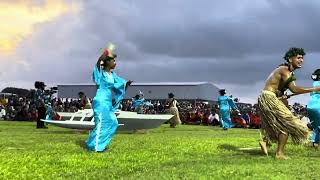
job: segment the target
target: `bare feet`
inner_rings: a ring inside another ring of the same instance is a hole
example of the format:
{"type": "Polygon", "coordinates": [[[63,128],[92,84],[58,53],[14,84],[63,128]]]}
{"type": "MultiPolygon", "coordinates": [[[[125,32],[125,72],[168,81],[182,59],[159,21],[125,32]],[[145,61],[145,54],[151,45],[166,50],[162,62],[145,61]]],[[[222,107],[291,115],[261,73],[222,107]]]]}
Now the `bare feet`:
{"type": "Polygon", "coordinates": [[[259,144],[264,155],[268,156],[268,154],[267,143],[264,141],[260,141],[259,144]]]}
{"type": "Polygon", "coordinates": [[[313,142],[310,142],[305,145],[308,147],[312,147],[317,148],[319,145],[313,142]]]}
{"type": "Polygon", "coordinates": [[[276,154],[275,158],[279,160],[286,160],[291,159],[289,157],[282,154],[276,154]]]}

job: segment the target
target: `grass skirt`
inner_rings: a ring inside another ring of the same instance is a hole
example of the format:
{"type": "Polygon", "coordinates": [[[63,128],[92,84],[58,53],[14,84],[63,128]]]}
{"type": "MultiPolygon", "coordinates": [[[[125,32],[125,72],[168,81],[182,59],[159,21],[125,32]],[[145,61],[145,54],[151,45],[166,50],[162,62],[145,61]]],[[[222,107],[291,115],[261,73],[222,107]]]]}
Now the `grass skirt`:
{"type": "Polygon", "coordinates": [[[181,122],[178,109],[177,107],[171,107],[170,110],[170,114],[174,115],[174,117],[170,120],[170,124],[177,125],[181,124],[181,122]]]}
{"type": "Polygon", "coordinates": [[[258,106],[259,112],[261,119],[261,132],[265,139],[269,142],[277,142],[279,134],[281,133],[290,135],[293,143],[298,144],[304,143],[308,139],[309,131],[307,127],[298,117],[294,116],[290,110],[279,100],[273,92],[269,91],[263,91],[261,95],[259,96],[258,101],[258,106]]]}

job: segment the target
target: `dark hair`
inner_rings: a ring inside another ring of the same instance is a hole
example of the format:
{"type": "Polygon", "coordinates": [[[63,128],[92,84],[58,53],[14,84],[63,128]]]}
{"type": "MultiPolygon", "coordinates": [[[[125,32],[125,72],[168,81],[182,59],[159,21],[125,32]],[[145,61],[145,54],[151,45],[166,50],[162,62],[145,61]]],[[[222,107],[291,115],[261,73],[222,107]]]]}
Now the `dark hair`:
{"type": "Polygon", "coordinates": [[[44,89],[46,85],[45,84],[44,82],[39,81],[35,81],[34,86],[36,89],[42,89],[43,88],[44,89]]]}
{"type": "Polygon", "coordinates": [[[40,88],[40,82],[39,81],[35,81],[34,86],[37,90],[38,89],[40,88]]]}
{"type": "Polygon", "coordinates": [[[304,50],[303,48],[299,48],[293,47],[291,48],[286,52],[284,57],[283,58],[287,61],[285,62],[289,62],[289,59],[295,56],[300,55],[304,56],[305,54],[304,50]]]}
{"type": "Polygon", "coordinates": [[[85,93],[81,91],[77,94],[80,95],[78,96],[85,95],[85,93]]]}
{"type": "Polygon", "coordinates": [[[140,95],[138,93],[136,96],[135,94],[135,99],[139,99],[140,97],[140,95]]]}
{"type": "Polygon", "coordinates": [[[222,90],[219,90],[220,95],[225,95],[226,94],[226,90],[224,89],[220,89],[222,90]]]}
{"type": "Polygon", "coordinates": [[[311,77],[314,81],[319,81],[320,79],[320,69],[318,69],[314,71],[311,77]]]}
{"type": "Polygon", "coordinates": [[[170,98],[174,98],[174,94],[172,93],[168,93],[168,97],[170,98]]]}
{"type": "MultiPolygon", "coordinates": [[[[106,67],[107,62],[116,58],[118,56],[116,54],[112,54],[112,56],[105,55],[104,53],[99,57],[98,62],[103,62],[103,67],[106,67]]],[[[100,67],[100,64],[99,65],[100,67]]]]}

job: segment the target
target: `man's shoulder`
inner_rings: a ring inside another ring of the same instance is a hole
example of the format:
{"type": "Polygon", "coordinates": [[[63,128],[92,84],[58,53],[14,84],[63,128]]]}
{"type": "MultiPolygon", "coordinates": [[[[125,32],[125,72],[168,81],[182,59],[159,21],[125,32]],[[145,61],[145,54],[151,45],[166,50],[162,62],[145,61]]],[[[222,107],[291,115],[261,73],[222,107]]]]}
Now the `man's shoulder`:
{"type": "Polygon", "coordinates": [[[284,72],[291,72],[289,71],[287,66],[280,66],[276,68],[275,71],[284,72]]]}
{"type": "Polygon", "coordinates": [[[285,66],[281,66],[279,67],[278,67],[277,71],[279,74],[280,75],[286,77],[290,76],[291,74],[291,73],[287,67],[285,66]]]}

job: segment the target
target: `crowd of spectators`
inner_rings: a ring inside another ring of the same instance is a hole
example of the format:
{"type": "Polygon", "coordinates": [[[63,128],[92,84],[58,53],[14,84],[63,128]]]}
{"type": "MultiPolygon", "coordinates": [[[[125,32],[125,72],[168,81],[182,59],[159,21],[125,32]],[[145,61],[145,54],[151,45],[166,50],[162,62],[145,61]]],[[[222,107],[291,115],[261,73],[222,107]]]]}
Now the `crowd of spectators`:
{"type": "MultiPolygon", "coordinates": [[[[35,120],[37,116],[37,112],[34,100],[32,98],[24,97],[19,97],[14,95],[8,97],[3,101],[2,102],[0,106],[0,119],[5,120],[27,121],[31,121],[35,120]]],[[[79,110],[77,109],[81,109],[81,101],[78,99],[64,99],[52,98],[48,104],[47,103],[47,107],[50,104],[55,112],[75,112],[79,110]]]]}
{"type": "MultiPolygon", "coordinates": [[[[206,125],[220,126],[219,109],[215,103],[211,104],[207,102],[193,101],[179,101],[178,99],[179,105],[180,118],[183,124],[206,125]]],[[[0,119],[5,120],[30,121],[34,121],[38,115],[32,98],[13,96],[15,95],[7,97],[4,104],[2,99],[2,102],[0,106],[0,119]]],[[[257,110],[256,105],[241,103],[236,103],[241,113],[240,117],[237,112],[231,112],[232,116],[231,118],[236,127],[244,127],[259,128],[260,124],[260,119],[257,110]]],[[[69,98],[65,99],[51,98],[50,105],[55,112],[75,112],[84,107],[81,98],[77,99],[73,99],[69,98]]],[[[168,109],[165,108],[165,100],[146,100],[148,103],[140,109],[140,113],[153,114],[163,114],[168,113],[168,109]]],[[[306,116],[306,107],[296,103],[290,106],[293,113],[302,117],[306,116]]],[[[134,111],[131,98],[121,101],[120,109],[124,111],[134,111]]],[[[92,98],[87,100],[92,101],[92,98]]]]}

